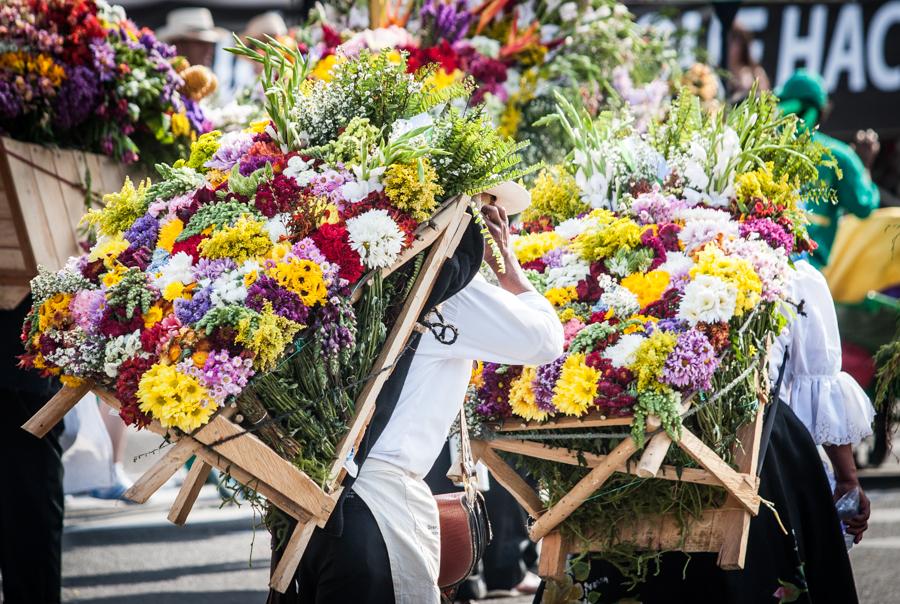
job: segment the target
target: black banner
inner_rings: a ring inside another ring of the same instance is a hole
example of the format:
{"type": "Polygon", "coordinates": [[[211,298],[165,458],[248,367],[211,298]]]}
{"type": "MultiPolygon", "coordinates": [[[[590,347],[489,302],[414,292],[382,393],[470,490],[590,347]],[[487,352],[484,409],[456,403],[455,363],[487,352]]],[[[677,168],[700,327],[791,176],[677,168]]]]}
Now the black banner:
{"type": "Polygon", "coordinates": [[[805,68],[823,75],[833,105],[832,112],[822,126],[823,131],[846,137],[859,128],[874,128],[883,136],[900,136],[900,0],[875,0],[858,2],[798,3],[765,3],[755,2],[693,3],[625,2],[642,20],[660,21],[694,34],[683,36],[680,53],[688,65],[698,53],[698,44],[707,50],[710,62],[721,65],[724,35],[720,16],[727,21],[737,8],[734,20],[756,36],[750,53],[765,69],[774,87],[780,86],[797,68],[805,68]]]}

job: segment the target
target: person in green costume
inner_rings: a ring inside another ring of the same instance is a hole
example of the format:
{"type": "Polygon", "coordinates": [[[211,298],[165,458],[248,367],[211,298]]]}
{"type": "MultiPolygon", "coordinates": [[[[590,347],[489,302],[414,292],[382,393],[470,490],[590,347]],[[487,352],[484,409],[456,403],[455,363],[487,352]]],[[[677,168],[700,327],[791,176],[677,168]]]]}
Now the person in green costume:
{"type": "MultiPolygon", "coordinates": [[[[810,221],[809,234],[819,247],[811,255],[810,261],[819,269],[827,264],[836,233],[840,216],[847,212],[864,219],[879,206],[880,198],[879,190],[870,177],[869,168],[877,153],[877,137],[871,132],[857,134],[857,149],[862,157],[849,145],[816,130],[813,135],[813,139],[828,148],[832,153],[842,174],[842,179],[833,167],[819,166],[819,176],[822,181],[835,190],[837,203],[827,203],[811,204],[808,210],[810,221]]],[[[803,70],[797,70],[776,93],[780,99],[779,107],[786,114],[795,114],[810,128],[815,128],[823,118],[828,106],[827,92],[820,76],[803,70]]]]}

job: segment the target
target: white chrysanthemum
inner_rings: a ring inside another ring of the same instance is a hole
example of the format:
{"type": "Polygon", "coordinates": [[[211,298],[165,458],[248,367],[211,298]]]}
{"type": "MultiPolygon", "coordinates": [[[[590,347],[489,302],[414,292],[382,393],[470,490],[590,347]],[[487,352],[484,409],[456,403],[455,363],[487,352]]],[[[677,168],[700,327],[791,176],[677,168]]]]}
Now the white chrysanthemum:
{"type": "Polygon", "coordinates": [[[194,282],[195,278],[193,272],[193,258],[188,254],[184,252],[179,252],[170,257],[169,261],[161,266],[159,272],[153,280],[155,286],[161,291],[163,290],[170,284],[177,281],[186,285],[194,282]]]}
{"type": "Polygon", "coordinates": [[[294,178],[298,185],[302,187],[308,185],[316,175],[316,171],[313,168],[313,163],[306,161],[299,156],[294,156],[289,159],[287,164],[282,173],[284,176],[294,178]]]}
{"type": "Polygon", "coordinates": [[[587,219],[571,218],[562,222],[555,227],[555,232],[567,240],[573,239],[584,232],[593,221],[587,219]]]}
{"type": "Polygon", "coordinates": [[[137,330],[132,333],[112,338],[107,342],[104,352],[104,372],[111,378],[117,378],[120,365],[127,359],[137,355],[144,356],[142,352],[142,345],[140,337],[140,331],[137,330]]]}
{"type": "Polygon", "coordinates": [[[234,304],[243,304],[246,300],[248,292],[243,275],[238,271],[228,271],[220,276],[212,282],[210,299],[214,306],[220,306],[234,304]]]}
{"type": "Polygon", "coordinates": [[[287,227],[286,224],[290,218],[289,214],[284,213],[282,214],[278,214],[266,221],[265,228],[272,242],[277,243],[288,235],[287,227]]]}
{"type": "Polygon", "coordinates": [[[603,356],[611,361],[614,366],[618,368],[627,367],[634,363],[637,349],[644,340],[643,336],[636,333],[623,335],[614,345],[604,350],[603,356]]]}
{"type": "Polygon", "coordinates": [[[346,224],[350,245],[359,254],[363,264],[367,267],[373,269],[389,267],[394,262],[402,250],[404,237],[403,232],[386,210],[374,209],[347,220],[346,224]]]}
{"type": "Polygon", "coordinates": [[[687,275],[695,263],[689,256],[682,252],[667,252],[666,257],[666,261],[657,268],[666,272],[673,278],[687,275]]]}
{"type": "Polygon", "coordinates": [[[640,306],[637,296],[631,291],[615,282],[609,275],[601,275],[598,279],[599,286],[605,291],[600,298],[600,302],[608,308],[612,308],[616,316],[626,318],[636,313],[640,310],[640,306]]]}
{"type": "Polygon", "coordinates": [[[701,248],[711,241],[717,240],[721,235],[726,238],[739,236],[739,224],[733,220],[730,214],[725,211],[707,208],[689,208],[678,211],[676,218],[685,222],[685,226],[678,234],[679,241],[684,245],[685,251],[689,253],[694,250],[701,248]]]}
{"type": "Polygon", "coordinates": [[[546,271],[546,285],[548,289],[561,287],[576,286],[579,282],[590,274],[590,265],[575,254],[567,253],[560,258],[561,266],[551,268],[546,271]]]}
{"type": "Polygon", "coordinates": [[[716,323],[729,321],[734,314],[736,304],[737,290],[735,286],[727,283],[716,277],[708,275],[699,275],[685,287],[684,294],[678,310],[678,318],[686,321],[692,325],[699,323],[716,323]]]}
{"type": "Polygon", "coordinates": [[[340,191],[342,196],[351,203],[358,203],[374,192],[381,192],[385,187],[381,181],[381,177],[385,170],[384,166],[370,170],[367,175],[363,176],[362,169],[358,166],[353,166],[353,172],[356,179],[348,181],[342,185],[340,191]]]}

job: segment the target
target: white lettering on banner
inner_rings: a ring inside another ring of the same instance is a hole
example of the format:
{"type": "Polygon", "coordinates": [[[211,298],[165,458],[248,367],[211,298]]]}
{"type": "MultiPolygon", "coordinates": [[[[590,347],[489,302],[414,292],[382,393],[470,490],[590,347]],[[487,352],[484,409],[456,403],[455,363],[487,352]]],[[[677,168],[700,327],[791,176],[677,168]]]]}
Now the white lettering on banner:
{"type": "Polygon", "coordinates": [[[879,8],[871,20],[869,27],[867,43],[867,60],[870,80],[875,87],[884,91],[895,91],[900,90],[900,66],[891,66],[886,62],[885,53],[885,42],[892,27],[900,23],[900,2],[890,2],[879,8]]]}
{"type": "Polygon", "coordinates": [[[811,71],[820,73],[824,38],[826,33],[827,17],[827,7],[820,5],[814,5],[810,11],[808,30],[805,36],[800,34],[801,16],[802,12],[799,6],[788,6],[784,8],[782,16],[782,23],[776,79],[776,85],[781,85],[801,66],[811,71]]]}
{"type": "Polygon", "coordinates": [[[840,9],[832,37],[823,74],[827,90],[834,91],[838,85],[843,72],[848,72],[848,89],[852,92],[862,92],[866,86],[864,59],[864,40],[862,10],[859,4],[846,4],[840,9]]]}

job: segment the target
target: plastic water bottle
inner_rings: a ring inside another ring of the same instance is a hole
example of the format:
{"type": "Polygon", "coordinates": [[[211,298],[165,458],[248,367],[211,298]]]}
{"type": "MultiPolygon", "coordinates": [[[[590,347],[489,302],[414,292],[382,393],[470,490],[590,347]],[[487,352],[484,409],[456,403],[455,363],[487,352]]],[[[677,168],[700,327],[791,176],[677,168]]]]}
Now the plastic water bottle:
{"type": "Polygon", "coordinates": [[[845,544],[848,551],[854,546],[855,535],[847,533],[847,525],[844,523],[859,513],[860,497],[860,493],[859,488],[855,487],[843,495],[835,504],[836,509],[841,522],[841,528],[844,535],[845,544]]]}

